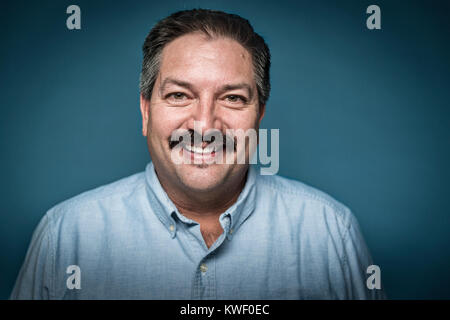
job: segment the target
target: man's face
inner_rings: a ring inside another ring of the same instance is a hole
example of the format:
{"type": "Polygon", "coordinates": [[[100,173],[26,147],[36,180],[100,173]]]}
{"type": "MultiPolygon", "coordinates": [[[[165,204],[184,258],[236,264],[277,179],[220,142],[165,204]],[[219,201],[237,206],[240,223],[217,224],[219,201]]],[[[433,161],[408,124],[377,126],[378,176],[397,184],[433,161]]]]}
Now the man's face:
{"type": "MultiPolygon", "coordinates": [[[[196,130],[201,129],[203,135],[207,132],[213,130],[221,132],[224,137],[227,129],[257,130],[263,115],[264,106],[259,107],[257,90],[254,75],[251,56],[247,50],[234,40],[227,38],[208,39],[202,33],[192,33],[178,38],[171,42],[163,49],[159,72],[149,102],[141,97],[141,108],[143,119],[143,134],[147,136],[148,147],[156,170],[160,178],[184,190],[208,191],[226,185],[226,183],[244,175],[247,168],[249,154],[248,145],[246,149],[247,164],[237,164],[235,151],[231,150],[234,155],[234,161],[226,164],[225,153],[197,153],[182,149],[183,155],[196,160],[189,163],[176,164],[172,159],[173,146],[169,143],[174,130],[194,130],[194,121],[196,130]],[[211,157],[223,156],[223,163],[206,163],[211,157]]],[[[196,147],[205,148],[208,144],[204,142],[196,147]]]]}

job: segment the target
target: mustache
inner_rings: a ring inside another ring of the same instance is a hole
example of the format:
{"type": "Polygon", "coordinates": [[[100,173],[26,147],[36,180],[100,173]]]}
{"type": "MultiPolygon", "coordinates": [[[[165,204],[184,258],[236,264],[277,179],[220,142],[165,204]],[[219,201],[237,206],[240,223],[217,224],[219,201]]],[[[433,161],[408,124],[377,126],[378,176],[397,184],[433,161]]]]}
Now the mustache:
{"type": "Polygon", "coordinates": [[[218,145],[218,146],[222,145],[227,151],[231,149],[235,151],[237,150],[237,140],[235,136],[231,136],[226,134],[222,134],[222,132],[218,130],[209,130],[203,135],[197,132],[192,129],[182,129],[177,131],[176,136],[178,136],[178,140],[174,136],[174,132],[168,140],[169,148],[172,149],[176,146],[181,143],[189,143],[193,146],[197,142],[207,142],[210,144],[218,145]],[[217,137],[221,138],[216,141],[217,137]]]}

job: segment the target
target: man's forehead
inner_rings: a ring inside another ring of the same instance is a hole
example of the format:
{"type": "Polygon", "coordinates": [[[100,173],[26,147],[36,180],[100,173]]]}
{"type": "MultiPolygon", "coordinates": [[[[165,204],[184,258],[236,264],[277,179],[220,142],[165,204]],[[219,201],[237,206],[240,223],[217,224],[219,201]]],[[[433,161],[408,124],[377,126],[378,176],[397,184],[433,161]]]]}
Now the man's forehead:
{"type": "Polygon", "coordinates": [[[223,37],[213,38],[198,33],[181,36],[170,43],[163,49],[161,58],[160,71],[158,78],[160,85],[167,83],[168,79],[174,79],[191,83],[203,81],[217,82],[221,85],[229,84],[248,83],[252,88],[255,84],[254,81],[252,60],[249,52],[235,40],[223,37]]]}
{"type": "Polygon", "coordinates": [[[182,36],[176,39],[165,46],[162,52],[161,61],[161,66],[170,67],[175,67],[181,65],[187,65],[192,66],[206,64],[213,64],[217,65],[224,64],[224,66],[232,67],[234,66],[239,67],[245,71],[245,67],[251,66],[251,55],[243,46],[233,39],[221,37],[219,38],[209,38],[203,35],[197,33],[182,36]]]}

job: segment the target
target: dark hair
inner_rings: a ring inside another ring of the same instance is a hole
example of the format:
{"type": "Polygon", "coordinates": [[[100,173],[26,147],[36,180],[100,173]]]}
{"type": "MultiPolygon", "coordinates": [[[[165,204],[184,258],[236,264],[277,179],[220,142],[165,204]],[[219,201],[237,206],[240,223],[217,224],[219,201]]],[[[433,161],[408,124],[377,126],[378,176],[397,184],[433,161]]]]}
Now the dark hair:
{"type": "Polygon", "coordinates": [[[269,74],[270,64],[270,50],[262,37],[255,33],[249,21],[237,15],[223,12],[203,9],[193,9],[176,12],[160,21],[153,27],[145,40],[143,47],[143,62],[140,80],[140,92],[145,99],[149,100],[159,71],[162,49],[170,42],[183,35],[194,32],[202,32],[207,36],[212,38],[217,37],[228,37],[240,43],[244,48],[248,50],[252,57],[256,85],[260,104],[265,104],[268,99],[270,91],[270,78],[269,74]]]}

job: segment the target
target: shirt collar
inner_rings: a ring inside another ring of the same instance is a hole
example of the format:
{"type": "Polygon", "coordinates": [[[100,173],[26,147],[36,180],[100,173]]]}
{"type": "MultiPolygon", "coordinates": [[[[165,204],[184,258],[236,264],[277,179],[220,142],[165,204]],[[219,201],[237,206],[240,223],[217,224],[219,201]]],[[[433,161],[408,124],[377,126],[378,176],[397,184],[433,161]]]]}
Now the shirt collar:
{"type": "MultiPolygon", "coordinates": [[[[176,226],[175,217],[185,223],[193,223],[193,221],[181,215],[162,187],[155,171],[153,163],[151,162],[146,166],[145,175],[147,186],[147,193],[151,207],[161,222],[169,232],[173,239],[176,235],[176,226]]],[[[229,240],[234,235],[240,226],[250,215],[253,211],[255,206],[256,192],[255,184],[256,180],[256,170],[251,164],[248,171],[245,185],[236,202],[222,214],[220,215],[219,220],[229,240]]]]}

